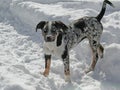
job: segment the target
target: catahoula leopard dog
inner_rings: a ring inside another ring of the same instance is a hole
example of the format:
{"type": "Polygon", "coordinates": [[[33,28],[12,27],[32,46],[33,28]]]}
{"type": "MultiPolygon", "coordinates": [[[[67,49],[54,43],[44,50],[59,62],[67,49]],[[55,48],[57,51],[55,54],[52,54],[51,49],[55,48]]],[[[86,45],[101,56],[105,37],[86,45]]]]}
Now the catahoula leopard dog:
{"type": "Polygon", "coordinates": [[[104,15],[104,14],[106,10],[106,4],[113,6],[113,5],[110,1],[106,0],[104,0],[102,8],[99,14],[95,17],[84,17],[74,21],[69,25],[65,25],[63,22],[59,21],[42,21],[37,24],[36,29],[36,33],[38,29],[40,29],[42,30],[42,34],[44,38],[44,45],[43,45],[45,60],[45,70],[43,73],[44,76],[48,76],[49,75],[51,60],[51,56],[54,55],[62,58],[62,59],[64,66],[65,81],[71,82],[70,76],[70,72],[69,57],[69,51],[78,44],[84,39],[87,38],[89,41],[90,47],[92,51],[92,60],[90,66],[85,72],[87,73],[94,70],[96,64],[99,58],[103,58],[103,54],[104,50],[103,46],[100,43],[100,41],[101,35],[103,31],[103,27],[101,23],[101,20],[104,15]]]}

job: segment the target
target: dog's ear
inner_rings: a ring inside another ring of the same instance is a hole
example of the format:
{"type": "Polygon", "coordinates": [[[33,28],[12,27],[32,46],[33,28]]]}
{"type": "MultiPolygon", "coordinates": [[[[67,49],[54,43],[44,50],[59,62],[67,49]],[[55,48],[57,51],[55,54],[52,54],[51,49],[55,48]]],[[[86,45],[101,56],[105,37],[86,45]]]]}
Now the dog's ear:
{"type": "Polygon", "coordinates": [[[47,22],[46,21],[42,21],[38,23],[36,27],[36,31],[37,33],[37,29],[43,29],[43,28],[47,22]]]}
{"type": "Polygon", "coordinates": [[[63,29],[60,31],[65,32],[66,32],[66,31],[68,28],[69,27],[62,22],[60,21],[55,21],[55,26],[60,29],[63,29]]]}

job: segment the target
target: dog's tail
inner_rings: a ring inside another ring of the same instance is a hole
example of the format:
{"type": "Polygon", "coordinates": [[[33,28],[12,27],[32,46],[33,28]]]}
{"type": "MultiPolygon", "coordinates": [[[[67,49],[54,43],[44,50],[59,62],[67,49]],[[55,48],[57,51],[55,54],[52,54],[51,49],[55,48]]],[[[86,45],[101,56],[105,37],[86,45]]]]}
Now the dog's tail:
{"type": "Polygon", "coordinates": [[[109,1],[108,0],[104,0],[101,11],[96,18],[98,18],[96,19],[100,22],[105,13],[106,9],[106,4],[108,4],[113,7],[115,6],[109,1]]]}

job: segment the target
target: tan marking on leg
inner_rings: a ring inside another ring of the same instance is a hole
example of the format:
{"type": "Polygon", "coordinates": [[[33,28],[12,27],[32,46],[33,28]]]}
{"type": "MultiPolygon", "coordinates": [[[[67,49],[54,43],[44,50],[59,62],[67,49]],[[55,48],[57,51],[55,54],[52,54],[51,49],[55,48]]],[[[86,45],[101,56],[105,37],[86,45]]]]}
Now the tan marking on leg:
{"type": "Polygon", "coordinates": [[[104,49],[102,45],[100,44],[99,48],[98,46],[98,51],[100,58],[103,58],[104,49]]]}
{"type": "Polygon", "coordinates": [[[47,59],[47,65],[43,74],[46,78],[49,74],[51,62],[50,58],[48,61],[47,59]]]}
{"type": "Polygon", "coordinates": [[[93,72],[95,67],[95,66],[97,62],[95,57],[97,56],[93,55],[93,57],[90,67],[93,72]]]}
{"type": "Polygon", "coordinates": [[[90,66],[85,72],[85,73],[89,73],[90,71],[94,71],[95,66],[97,62],[95,56],[96,55],[93,55],[92,60],[90,66]]]}
{"type": "Polygon", "coordinates": [[[91,48],[92,52],[92,60],[90,66],[85,72],[85,73],[89,73],[90,71],[94,71],[95,65],[96,67],[97,60],[96,56],[97,50],[96,52],[92,49],[94,48],[91,48]]]}

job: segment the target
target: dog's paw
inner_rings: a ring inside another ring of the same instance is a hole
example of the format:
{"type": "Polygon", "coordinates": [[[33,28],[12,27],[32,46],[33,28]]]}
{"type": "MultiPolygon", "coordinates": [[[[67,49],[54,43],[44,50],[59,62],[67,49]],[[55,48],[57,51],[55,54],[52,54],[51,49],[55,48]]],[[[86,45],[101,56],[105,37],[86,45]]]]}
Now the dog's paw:
{"type": "Polygon", "coordinates": [[[50,74],[49,73],[46,69],[44,72],[40,72],[40,74],[46,77],[50,74]]]}
{"type": "Polygon", "coordinates": [[[70,75],[65,75],[65,82],[71,82],[70,75]]]}
{"type": "Polygon", "coordinates": [[[94,69],[90,67],[91,68],[87,68],[85,71],[86,74],[92,71],[94,71],[94,69]]]}
{"type": "Polygon", "coordinates": [[[44,71],[43,74],[46,78],[49,74],[48,72],[44,71]]]}

